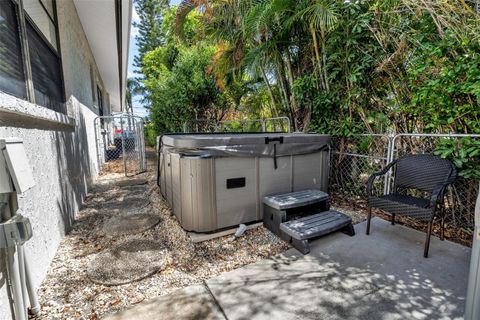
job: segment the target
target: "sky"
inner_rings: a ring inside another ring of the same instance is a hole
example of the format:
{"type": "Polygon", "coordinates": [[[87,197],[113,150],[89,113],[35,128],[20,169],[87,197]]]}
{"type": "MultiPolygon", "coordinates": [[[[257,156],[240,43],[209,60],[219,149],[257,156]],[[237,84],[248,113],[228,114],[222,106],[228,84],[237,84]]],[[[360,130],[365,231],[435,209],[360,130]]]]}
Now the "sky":
{"type": "MultiPolygon", "coordinates": [[[[135,72],[136,68],[133,66],[133,62],[134,58],[138,53],[138,49],[137,47],[135,38],[138,34],[138,30],[133,25],[134,22],[139,22],[139,18],[138,14],[135,9],[135,5],[133,5],[132,22],[130,37],[129,51],[128,68],[128,78],[136,76],[135,72]]],[[[141,98],[140,96],[134,96],[132,99],[133,108],[133,112],[138,115],[143,117],[148,116],[148,110],[146,110],[140,102],[141,98]]],[[[170,5],[178,5],[182,0],[170,0],[170,5]]]]}

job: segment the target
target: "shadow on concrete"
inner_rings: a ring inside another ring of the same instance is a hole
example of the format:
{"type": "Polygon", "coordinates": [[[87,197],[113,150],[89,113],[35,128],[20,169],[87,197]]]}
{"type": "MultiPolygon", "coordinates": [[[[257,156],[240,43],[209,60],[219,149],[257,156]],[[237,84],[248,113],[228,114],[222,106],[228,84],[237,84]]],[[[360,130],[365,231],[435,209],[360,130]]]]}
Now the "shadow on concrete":
{"type": "Polygon", "coordinates": [[[211,319],[249,320],[254,319],[363,319],[367,320],[426,319],[463,319],[470,252],[470,248],[432,238],[431,257],[427,259],[423,258],[423,233],[400,226],[392,226],[386,221],[376,218],[372,222],[372,236],[365,236],[365,223],[356,225],[357,235],[352,238],[341,233],[336,233],[313,242],[311,254],[303,256],[293,248],[282,254],[207,280],[204,287],[192,286],[136,306],[111,316],[109,320],[130,319],[153,319],[155,315],[162,315],[162,319],[201,319],[206,315],[197,313],[198,306],[205,305],[216,312],[211,319]]]}
{"type": "Polygon", "coordinates": [[[203,285],[196,285],[180,289],[167,296],[155,298],[136,307],[128,309],[105,319],[108,320],[115,320],[140,319],[144,320],[157,319],[187,319],[210,320],[225,319],[223,314],[214,301],[207,287],[203,285]]]}
{"type": "Polygon", "coordinates": [[[206,282],[210,289],[229,319],[407,319],[463,319],[468,270],[469,249],[449,242],[433,241],[431,258],[424,259],[422,255],[423,234],[400,226],[391,226],[383,220],[375,219],[371,237],[364,235],[364,224],[356,225],[357,235],[353,238],[338,233],[316,241],[313,245],[311,255],[304,256],[291,249],[284,254],[222,275],[206,282]]]}

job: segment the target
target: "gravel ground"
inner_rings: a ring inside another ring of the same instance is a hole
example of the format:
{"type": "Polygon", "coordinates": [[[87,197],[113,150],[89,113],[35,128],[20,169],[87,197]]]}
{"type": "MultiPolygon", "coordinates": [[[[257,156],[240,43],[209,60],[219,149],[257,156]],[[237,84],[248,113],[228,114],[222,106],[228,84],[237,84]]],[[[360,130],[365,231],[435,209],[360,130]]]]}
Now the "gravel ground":
{"type": "MultiPolygon", "coordinates": [[[[110,167],[114,170],[102,174],[98,182],[86,199],[82,210],[78,213],[72,230],[61,243],[46,278],[39,289],[39,299],[42,307],[41,314],[34,319],[97,319],[149,299],[169,293],[183,287],[200,283],[207,279],[282,252],[289,248],[288,244],[282,241],[262,226],[247,230],[242,237],[232,242],[231,235],[198,243],[193,243],[178,223],[167,204],[163,199],[156,184],[154,171],[155,165],[151,151],[149,157],[149,172],[127,179],[122,174],[116,163],[110,167]],[[167,249],[168,262],[160,271],[139,281],[122,285],[108,286],[92,282],[87,274],[87,268],[98,254],[113,252],[120,244],[146,240],[160,243],[167,249]],[[140,233],[136,232],[124,235],[110,235],[105,225],[119,216],[131,214],[157,214],[160,222],[150,229],[140,233]]],[[[351,215],[355,224],[365,219],[363,210],[348,210],[346,205],[334,208],[351,215]]]]}
{"type": "Polygon", "coordinates": [[[100,182],[86,199],[83,209],[78,213],[72,230],[61,243],[46,278],[38,291],[42,310],[37,319],[97,319],[105,315],[152,298],[170,293],[176,289],[201,282],[218,274],[229,271],[279,253],[288,249],[288,245],[261,226],[247,231],[245,235],[233,242],[227,236],[200,243],[193,243],[178,223],[166,203],[162,198],[156,185],[153,172],[141,175],[145,180],[132,180],[136,185],[130,186],[128,182],[119,181],[121,174],[103,175],[100,182]],[[94,283],[88,278],[86,270],[92,259],[99,253],[107,252],[122,243],[137,240],[151,240],[160,242],[166,247],[171,258],[165,268],[149,277],[139,281],[123,285],[109,286],[94,283]],[[140,233],[110,237],[104,232],[104,223],[119,215],[128,214],[128,212],[157,214],[161,221],[153,228],[140,233]]]}

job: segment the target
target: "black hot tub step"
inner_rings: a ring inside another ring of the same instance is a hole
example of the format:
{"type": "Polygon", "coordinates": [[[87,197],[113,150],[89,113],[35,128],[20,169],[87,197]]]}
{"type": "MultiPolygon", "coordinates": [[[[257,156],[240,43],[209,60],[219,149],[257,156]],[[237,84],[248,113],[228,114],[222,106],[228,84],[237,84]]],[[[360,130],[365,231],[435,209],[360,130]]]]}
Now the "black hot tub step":
{"type": "Polygon", "coordinates": [[[284,194],[268,196],[264,197],[263,202],[266,205],[277,210],[286,210],[314,204],[323,202],[328,200],[329,198],[328,194],[319,190],[313,189],[306,189],[308,190],[303,190],[284,194]]]}
{"type": "Polygon", "coordinates": [[[280,224],[280,230],[292,238],[292,245],[304,254],[310,252],[308,240],[314,238],[320,237],[336,231],[341,230],[351,236],[355,234],[351,218],[345,214],[335,210],[329,210],[295,220],[286,221],[280,224]]]}

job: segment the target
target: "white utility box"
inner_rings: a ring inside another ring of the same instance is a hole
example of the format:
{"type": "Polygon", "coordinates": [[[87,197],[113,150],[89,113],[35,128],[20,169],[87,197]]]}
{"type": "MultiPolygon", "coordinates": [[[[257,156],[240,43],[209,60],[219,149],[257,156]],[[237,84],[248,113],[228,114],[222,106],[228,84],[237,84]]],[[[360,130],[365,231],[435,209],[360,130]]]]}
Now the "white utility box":
{"type": "Polygon", "coordinates": [[[22,140],[15,138],[9,138],[7,139],[0,139],[0,193],[8,193],[16,191],[18,193],[22,193],[33,187],[35,183],[22,140]]]}

